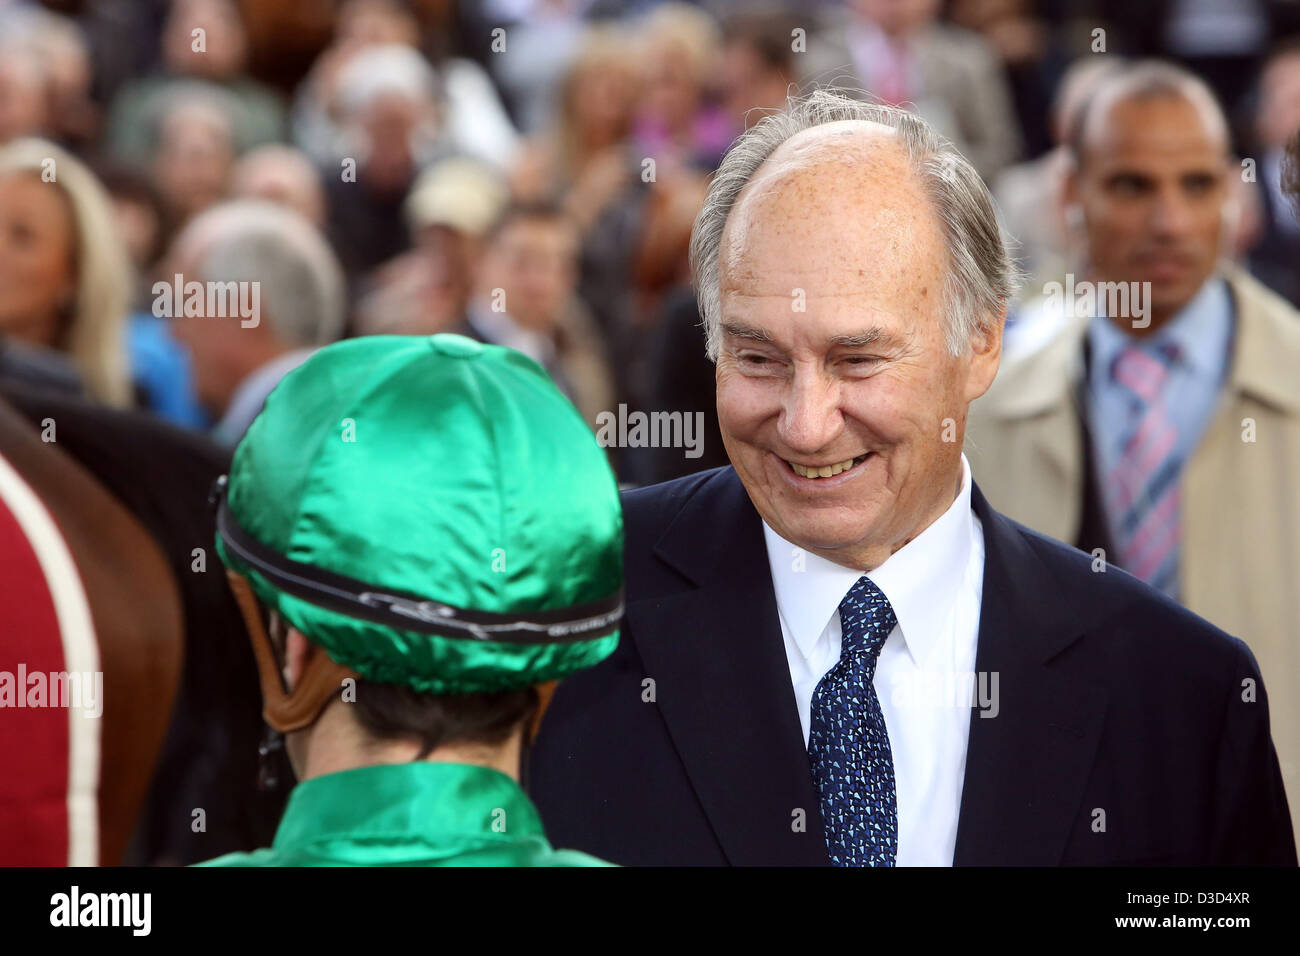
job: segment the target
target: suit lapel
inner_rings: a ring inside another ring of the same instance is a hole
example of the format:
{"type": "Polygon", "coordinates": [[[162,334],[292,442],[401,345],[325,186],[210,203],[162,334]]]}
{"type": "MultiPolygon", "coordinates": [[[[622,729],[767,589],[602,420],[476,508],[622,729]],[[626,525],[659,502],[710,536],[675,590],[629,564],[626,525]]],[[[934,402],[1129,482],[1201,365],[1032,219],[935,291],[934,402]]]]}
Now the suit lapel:
{"type": "Polygon", "coordinates": [[[955,865],[1007,865],[1048,866],[1060,864],[1069,838],[1086,822],[1088,809],[1080,806],[1081,795],[1100,740],[1106,701],[1104,690],[1070,681],[1049,667],[1050,659],[1077,640],[1085,629],[1089,610],[1072,602],[1073,589],[1047,571],[1020,530],[990,507],[976,487],[971,501],[984,531],[986,558],[976,665],[978,673],[998,674],[997,716],[985,717],[973,709],[954,861],[955,865]]]}
{"type": "Polygon", "coordinates": [[[672,594],[633,602],[627,608],[628,626],[649,677],[655,681],[656,700],[692,784],[729,862],[734,865],[811,865],[827,863],[818,799],[813,785],[787,663],[760,520],[732,468],[718,470],[688,499],[657,545],[654,553],[695,585],[672,594]]]}

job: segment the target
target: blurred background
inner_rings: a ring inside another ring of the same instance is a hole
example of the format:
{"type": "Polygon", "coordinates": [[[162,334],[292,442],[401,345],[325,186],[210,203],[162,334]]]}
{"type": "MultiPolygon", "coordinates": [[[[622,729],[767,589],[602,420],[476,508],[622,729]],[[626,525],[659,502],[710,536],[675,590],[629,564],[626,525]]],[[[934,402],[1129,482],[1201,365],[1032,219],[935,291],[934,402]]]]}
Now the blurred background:
{"type": "Polygon", "coordinates": [[[323,343],[351,335],[456,331],[519,348],[542,362],[590,422],[617,407],[705,414],[702,455],[688,458],[681,449],[610,448],[620,481],[642,485],[725,462],[686,258],[689,233],[712,170],[737,134],[810,83],[839,85],[917,109],[960,146],[993,188],[1027,274],[1041,278],[1073,268],[1069,225],[1057,197],[1068,118],[1106,65],[1120,57],[1163,56],[1188,66],[1212,86],[1232,120],[1238,153],[1258,160],[1257,182],[1244,184],[1230,253],[1280,294],[1298,301],[1300,225],[1278,190],[1281,148],[1300,122],[1300,3],[1265,0],[951,0],[849,0],[792,4],[591,0],[0,0],[0,376],[140,410],[233,447],[277,379],[323,343]],[[154,283],[258,281],[258,327],[158,309],[154,283]],[[63,190],[40,190],[35,175],[53,157],[63,190]]]}

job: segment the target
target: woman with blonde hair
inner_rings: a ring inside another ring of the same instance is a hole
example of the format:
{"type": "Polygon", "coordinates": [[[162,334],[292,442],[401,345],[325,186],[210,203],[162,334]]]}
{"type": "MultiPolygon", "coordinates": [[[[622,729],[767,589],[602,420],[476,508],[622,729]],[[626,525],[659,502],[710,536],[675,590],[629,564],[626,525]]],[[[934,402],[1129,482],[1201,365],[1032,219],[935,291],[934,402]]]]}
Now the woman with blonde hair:
{"type": "Polygon", "coordinates": [[[131,260],[119,235],[110,197],[86,166],[59,146],[39,139],[21,139],[0,147],[0,342],[65,354],[89,397],[110,406],[125,407],[133,402],[124,331],[132,280],[131,260]]]}

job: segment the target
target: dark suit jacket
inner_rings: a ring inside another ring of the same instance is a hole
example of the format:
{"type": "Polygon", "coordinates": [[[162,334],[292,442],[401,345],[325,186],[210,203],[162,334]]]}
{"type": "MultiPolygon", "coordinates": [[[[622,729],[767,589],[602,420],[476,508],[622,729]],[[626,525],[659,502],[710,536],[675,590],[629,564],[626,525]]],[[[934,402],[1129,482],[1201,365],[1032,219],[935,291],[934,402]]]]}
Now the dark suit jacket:
{"type": "MultiPolygon", "coordinates": [[[[1089,557],[994,513],[976,487],[971,498],[984,533],[986,557],[976,670],[999,673],[999,712],[992,718],[972,714],[954,863],[966,865],[1295,864],[1296,854],[1259,671],[1247,647],[1116,568],[1094,574],[1089,557]],[[1256,689],[1253,703],[1242,700],[1246,680],[1256,689]]],[[[826,864],[827,858],[818,807],[791,683],[759,517],[732,467],[724,467],[625,495],[627,615],[618,652],[598,666],[565,680],[552,702],[530,761],[530,786],[552,842],[624,864],[826,864]]]]}

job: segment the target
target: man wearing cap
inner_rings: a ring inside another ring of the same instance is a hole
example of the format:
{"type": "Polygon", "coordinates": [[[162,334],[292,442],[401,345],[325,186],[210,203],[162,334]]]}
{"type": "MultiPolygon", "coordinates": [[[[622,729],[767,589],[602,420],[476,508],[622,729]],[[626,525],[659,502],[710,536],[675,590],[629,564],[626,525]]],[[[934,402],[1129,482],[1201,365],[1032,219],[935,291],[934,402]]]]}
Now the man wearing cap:
{"type": "Polygon", "coordinates": [[[594,857],[552,848],[519,781],[522,760],[556,680],[608,657],[617,645],[622,606],[622,522],[615,479],[587,427],[537,364],[517,352],[446,334],[426,337],[372,336],[328,346],[282,381],[236,451],[228,480],[218,493],[217,546],[247,624],[261,672],[266,720],[282,734],[298,780],[271,848],[209,861],[222,866],[381,865],[600,866],[594,857]]]}
{"type": "Polygon", "coordinates": [[[466,311],[484,253],[485,236],[508,204],[508,192],[502,177],[491,169],[469,158],[451,157],[434,164],[420,175],[403,206],[411,240],[411,248],[376,268],[363,285],[353,320],[359,334],[428,334],[451,331],[479,339],[466,323],[466,311]]]}

